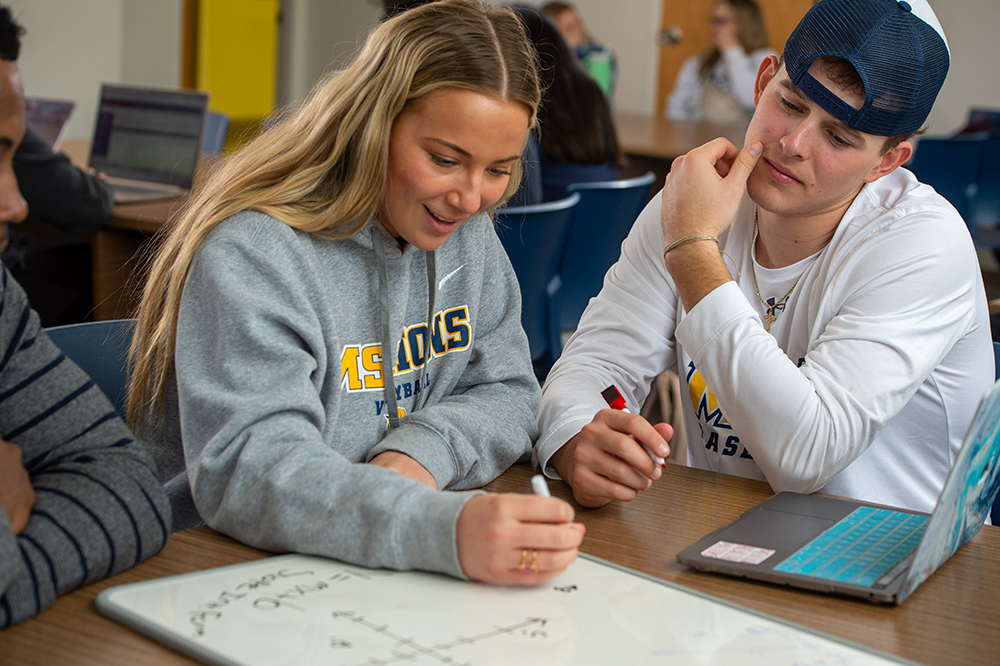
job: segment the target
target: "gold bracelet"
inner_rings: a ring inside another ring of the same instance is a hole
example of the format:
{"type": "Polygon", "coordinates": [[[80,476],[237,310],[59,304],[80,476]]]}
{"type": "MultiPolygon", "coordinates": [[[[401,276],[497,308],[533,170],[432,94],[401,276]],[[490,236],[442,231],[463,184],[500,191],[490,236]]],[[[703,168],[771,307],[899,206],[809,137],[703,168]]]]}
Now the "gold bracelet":
{"type": "Polygon", "coordinates": [[[718,244],[719,242],[718,238],[705,234],[692,234],[681,238],[666,246],[663,252],[663,256],[665,259],[667,253],[673,249],[680,246],[691,242],[703,240],[708,241],[712,241],[718,244]]]}

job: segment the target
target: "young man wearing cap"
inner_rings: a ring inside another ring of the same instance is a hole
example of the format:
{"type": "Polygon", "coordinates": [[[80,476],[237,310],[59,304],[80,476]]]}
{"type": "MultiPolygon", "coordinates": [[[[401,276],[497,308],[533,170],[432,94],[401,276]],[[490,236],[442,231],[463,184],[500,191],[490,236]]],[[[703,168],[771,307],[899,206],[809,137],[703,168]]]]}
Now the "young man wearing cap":
{"type": "Polygon", "coordinates": [[[923,125],[948,69],[948,50],[938,23],[924,0],[823,0],[813,6],[787,41],[782,60],[770,57],[759,68],[755,91],[756,109],[742,150],[719,138],[674,161],[663,191],[640,215],[605,283],[546,382],[540,414],[539,458],[549,476],[562,475],[580,503],[589,506],[630,499],[662,474],[643,448],[664,456],[673,430],[666,424],[651,425],[638,415],[603,409],[602,390],[614,383],[637,412],[655,376],[676,363],[681,379],[689,465],[768,481],[775,491],[823,492],[931,512],[980,399],[994,376],[986,297],[975,251],[965,224],[952,206],[901,166],[914,151],[908,138],[923,125]]]}

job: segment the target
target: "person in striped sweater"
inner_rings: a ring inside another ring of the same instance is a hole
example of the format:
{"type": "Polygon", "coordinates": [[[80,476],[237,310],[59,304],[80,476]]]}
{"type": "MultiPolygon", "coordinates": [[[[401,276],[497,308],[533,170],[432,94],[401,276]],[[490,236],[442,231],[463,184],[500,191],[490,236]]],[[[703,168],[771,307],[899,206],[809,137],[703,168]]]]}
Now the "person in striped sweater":
{"type": "MultiPolygon", "coordinates": [[[[4,265],[0,264],[0,630],[31,617],[53,604],[57,596],[130,567],[160,551],[168,538],[171,524],[170,506],[150,459],[96,384],[58,349],[43,330],[25,294],[4,265]]],[[[16,64],[21,30],[11,17],[9,8],[0,7],[0,252],[7,245],[8,225],[22,221],[28,213],[13,173],[12,157],[25,131],[23,92],[16,64]]]]}

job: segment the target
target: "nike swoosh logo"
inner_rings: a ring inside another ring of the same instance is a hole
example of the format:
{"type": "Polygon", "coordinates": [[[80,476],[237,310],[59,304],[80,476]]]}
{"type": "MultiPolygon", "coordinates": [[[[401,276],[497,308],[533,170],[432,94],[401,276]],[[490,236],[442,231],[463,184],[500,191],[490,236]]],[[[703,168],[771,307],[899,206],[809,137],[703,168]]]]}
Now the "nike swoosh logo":
{"type": "Polygon", "coordinates": [[[454,276],[465,267],[465,263],[445,276],[439,281],[438,286],[439,290],[443,289],[444,286],[447,281],[454,276]]]}

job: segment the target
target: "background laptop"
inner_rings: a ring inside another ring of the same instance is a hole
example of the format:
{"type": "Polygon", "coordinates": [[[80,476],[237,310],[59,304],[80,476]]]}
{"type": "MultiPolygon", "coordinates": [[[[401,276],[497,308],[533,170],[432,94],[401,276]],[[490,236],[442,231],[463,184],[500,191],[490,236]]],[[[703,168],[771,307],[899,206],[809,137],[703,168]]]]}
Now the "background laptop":
{"type": "Polygon", "coordinates": [[[91,149],[90,166],[106,175],[117,203],[173,198],[183,195],[191,188],[199,155],[209,95],[198,91],[102,84],[91,149]]]}
{"type": "Polygon", "coordinates": [[[986,393],[932,515],[901,511],[861,502],[792,493],[779,493],[743,515],[739,520],[695,543],[678,554],[678,560],[695,568],[810,589],[855,596],[878,602],[899,604],[982,527],[1000,487],[1000,381],[986,393]]]}
{"type": "Polygon", "coordinates": [[[25,98],[26,118],[26,124],[52,147],[53,151],[58,151],[68,127],[68,122],[75,105],[74,101],[36,98],[25,98]]]}

